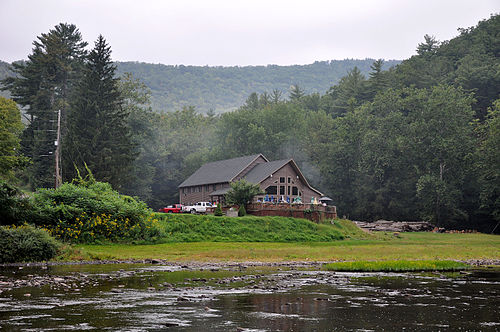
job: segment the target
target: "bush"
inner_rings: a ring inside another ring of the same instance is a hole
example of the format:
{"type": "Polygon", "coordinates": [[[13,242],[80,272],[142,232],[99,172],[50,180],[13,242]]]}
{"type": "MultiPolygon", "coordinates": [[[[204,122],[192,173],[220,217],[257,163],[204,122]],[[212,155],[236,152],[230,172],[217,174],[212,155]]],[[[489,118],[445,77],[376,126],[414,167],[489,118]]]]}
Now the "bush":
{"type": "Polygon", "coordinates": [[[21,191],[16,187],[11,185],[6,182],[0,180],[0,225],[18,225],[23,224],[26,218],[26,213],[31,210],[28,199],[21,196],[21,191]]]}
{"type": "Polygon", "coordinates": [[[30,216],[29,221],[48,230],[52,235],[65,241],[89,243],[100,241],[111,241],[138,240],[153,241],[162,234],[157,225],[157,220],[153,218],[152,212],[145,203],[128,196],[122,195],[112,189],[110,184],[92,181],[80,181],[80,183],[66,183],[56,189],[40,189],[33,196],[33,209],[30,216]]]}
{"type": "Polygon", "coordinates": [[[238,216],[241,217],[246,215],[246,210],[244,205],[240,205],[238,212],[238,216]]]}
{"type": "Polygon", "coordinates": [[[59,248],[60,244],[44,230],[32,227],[27,225],[16,227],[10,227],[0,226],[0,263],[24,262],[41,261],[49,260],[56,256],[59,248]]]}
{"type": "Polygon", "coordinates": [[[214,215],[217,216],[223,216],[223,212],[221,207],[220,204],[221,203],[218,203],[214,211],[214,215]]]}

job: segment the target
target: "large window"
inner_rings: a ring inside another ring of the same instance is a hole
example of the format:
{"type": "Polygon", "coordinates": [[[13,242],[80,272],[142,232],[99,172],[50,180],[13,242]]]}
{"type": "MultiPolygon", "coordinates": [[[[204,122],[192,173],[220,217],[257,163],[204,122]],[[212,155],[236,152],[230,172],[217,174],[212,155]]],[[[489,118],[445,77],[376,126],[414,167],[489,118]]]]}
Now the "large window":
{"type": "Polygon", "coordinates": [[[285,183],[285,177],[280,177],[280,183],[285,183]]]}
{"type": "Polygon", "coordinates": [[[276,195],[277,193],[277,186],[270,186],[268,187],[267,187],[265,191],[266,193],[267,194],[272,195],[276,195]]]}
{"type": "Polygon", "coordinates": [[[292,195],[296,195],[294,196],[298,195],[298,188],[295,186],[293,186],[292,189],[292,195]]]}
{"type": "Polygon", "coordinates": [[[285,195],[285,186],[280,186],[280,195],[285,195]]]}

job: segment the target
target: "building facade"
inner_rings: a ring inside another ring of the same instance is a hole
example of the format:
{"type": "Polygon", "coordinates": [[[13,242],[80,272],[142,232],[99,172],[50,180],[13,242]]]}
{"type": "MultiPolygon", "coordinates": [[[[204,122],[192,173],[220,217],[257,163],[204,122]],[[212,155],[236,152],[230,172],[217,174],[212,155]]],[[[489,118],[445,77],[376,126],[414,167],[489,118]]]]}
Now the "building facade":
{"type": "Polygon", "coordinates": [[[283,200],[291,202],[298,197],[304,202],[309,202],[322,196],[321,192],[311,187],[293,159],[269,161],[261,154],[247,156],[208,163],[202,166],[179,186],[179,199],[181,204],[188,205],[201,201],[217,202],[224,203],[224,196],[230,188],[230,183],[242,179],[252,183],[258,184],[265,193],[254,198],[255,201],[262,201],[266,199],[283,200]]]}

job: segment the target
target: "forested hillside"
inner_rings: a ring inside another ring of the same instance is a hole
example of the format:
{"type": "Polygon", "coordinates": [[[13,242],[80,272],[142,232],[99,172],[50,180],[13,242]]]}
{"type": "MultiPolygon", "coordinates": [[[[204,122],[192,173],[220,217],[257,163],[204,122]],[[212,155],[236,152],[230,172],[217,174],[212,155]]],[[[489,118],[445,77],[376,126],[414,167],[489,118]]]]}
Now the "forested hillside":
{"type": "MultiPolygon", "coordinates": [[[[64,51],[65,44],[48,52],[41,48],[27,62],[16,65],[17,77],[2,81],[17,103],[28,108],[31,121],[21,137],[21,148],[5,149],[12,153],[20,150],[33,161],[26,171],[17,173],[21,183],[28,183],[33,189],[54,184],[54,125],[58,108],[63,110],[62,151],[63,179],[70,182],[79,171],[83,177],[90,169],[98,180],[110,182],[120,192],[142,198],[155,208],[178,202],[178,185],[204,162],[258,153],[262,153],[270,160],[294,158],[312,185],[334,200],[340,215],[360,220],[392,219],[397,220],[427,220],[438,226],[467,229],[476,228],[490,233],[500,221],[500,87],[500,15],[495,15],[472,28],[462,29],[459,36],[449,41],[438,41],[426,35],[421,44],[415,45],[416,55],[386,71],[382,60],[370,61],[369,69],[352,68],[335,84],[315,92],[313,87],[297,80],[292,67],[275,68],[276,83],[263,86],[263,91],[252,87],[264,81],[250,69],[266,71],[269,67],[233,67],[228,69],[229,76],[242,75],[249,86],[233,90],[247,97],[238,109],[220,114],[200,112],[192,107],[180,107],[172,112],[157,112],[150,100],[152,94],[138,73],[114,78],[116,67],[110,60],[111,48],[101,37],[91,52],[86,51],[76,26],[63,24],[39,38],[42,44],[48,35],[54,40],[72,40],[71,53],[64,51]],[[44,76],[48,68],[60,75],[44,76]],[[55,56],[60,51],[65,63],[55,56]],[[291,71],[281,76],[284,69],[291,71]]],[[[172,71],[185,71],[184,79],[215,95],[216,85],[203,75],[194,75],[190,71],[215,72],[217,68],[159,66],[172,71]]],[[[332,63],[311,64],[317,74],[324,67],[334,71],[332,63]]],[[[315,75],[308,73],[306,82],[313,83],[315,75]]],[[[297,66],[299,72],[307,66],[297,66]]]]}
{"type": "MultiPolygon", "coordinates": [[[[348,59],[343,60],[322,61],[307,65],[282,66],[272,65],[264,66],[224,67],[178,66],[132,62],[117,62],[117,73],[122,74],[126,72],[132,73],[134,77],[144,82],[151,91],[151,103],[154,110],[163,111],[173,111],[189,106],[194,106],[198,112],[206,113],[210,110],[217,113],[233,110],[240,106],[252,92],[262,93],[278,89],[286,97],[292,85],[299,85],[306,93],[323,92],[336,83],[345,75],[357,65],[363,75],[367,75],[374,60],[370,59],[360,60],[348,59]]],[[[400,63],[396,59],[384,62],[383,70],[400,63]]]]}
{"type": "MultiPolygon", "coordinates": [[[[262,93],[271,91],[276,89],[282,92],[283,97],[287,97],[291,86],[298,85],[307,93],[319,92],[323,93],[356,66],[364,75],[368,75],[373,59],[356,60],[352,59],[315,62],[308,65],[282,66],[272,65],[265,66],[223,67],[193,66],[153,64],[137,62],[115,62],[117,69],[116,73],[121,76],[125,73],[130,73],[145,84],[151,92],[151,106],[155,111],[168,112],[178,110],[184,107],[193,106],[199,112],[206,113],[211,110],[215,113],[224,112],[238,108],[252,92],[262,93]]],[[[13,75],[8,63],[0,61],[0,80],[13,75]]],[[[387,69],[398,64],[399,60],[384,61],[383,69],[387,69]]],[[[0,91],[3,96],[9,96],[8,92],[0,91]]]]}
{"type": "MultiPolygon", "coordinates": [[[[6,78],[14,75],[14,71],[13,73],[10,67],[10,64],[6,62],[0,60],[0,80],[2,80],[6,78]]],[[[0,96],[2,96],[8,98],[10,95],[11,94],[7,91],[0,90],[0,96]]]]}

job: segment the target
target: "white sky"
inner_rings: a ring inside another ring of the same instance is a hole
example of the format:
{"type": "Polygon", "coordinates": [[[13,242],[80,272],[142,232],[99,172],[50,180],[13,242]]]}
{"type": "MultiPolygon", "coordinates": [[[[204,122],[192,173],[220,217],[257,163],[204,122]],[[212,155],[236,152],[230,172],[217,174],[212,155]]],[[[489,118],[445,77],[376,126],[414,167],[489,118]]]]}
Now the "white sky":
{"type": "Polygon", "coordinates": [[[417,44],[423,41],[424,34],[434,35],[438,40],[448,40],[458,35],[457,28],[465,28],[476,25],[479,20],[490,18],[490,14],[500,12],[500,0],[380,0],[376,1],[362,0],[339,1],[331,0],[253,0],[249,1],[225,0],[0,0],[0,60],[9,62],[26,58],[31,51],[33,39],[62,22],[73,23],[78,27],[84,38],[92,47],[98,35],[102,34],[111,46],[114,60],[170,64],[201,65],[257,65],[274,64],[283,65],[311,63],[315,61],[350,58],[362,59],[366,58],[405,59],[414,54],[417,44]]]}

